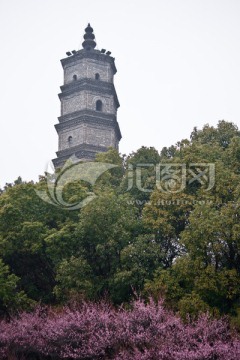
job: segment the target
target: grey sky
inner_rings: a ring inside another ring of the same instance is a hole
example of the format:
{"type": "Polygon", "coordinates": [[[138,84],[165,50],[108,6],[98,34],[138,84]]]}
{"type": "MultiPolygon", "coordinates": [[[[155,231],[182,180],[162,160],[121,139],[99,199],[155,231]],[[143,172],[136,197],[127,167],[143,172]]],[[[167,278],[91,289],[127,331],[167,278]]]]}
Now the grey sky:
{"type": "Polygon", "coordinates": [[[49,161],[54,157],[57,150],[57,134],[54,127],[60,114],[60,103],[57,96],[63,78],[61,65],[59,60],[65,56],[66,51],[80,48],[85,27],[89,21],[94,29],[98,47],[110,50],[115,58],[118,71],[115,77],[115,84],[121,106],[118,112],[118,119],[123,137],[120,143],[120,152],[128,154],[142,146],[153,146],[160,150],[164,146],[169,146],[184,138],[188,138],[194,126],[201,128],[206,122],[215,126],[218,120],[225,119],[240,126],[240,0],[232,0],[90,0],[0,0],[0,41],[1,57],[0,76],[1,80],[0,95],[1,102],[0,163],[0,186],[12,181],[20,175],[25,180],[38,180],[38,175],[43,174],[49,161]]]}

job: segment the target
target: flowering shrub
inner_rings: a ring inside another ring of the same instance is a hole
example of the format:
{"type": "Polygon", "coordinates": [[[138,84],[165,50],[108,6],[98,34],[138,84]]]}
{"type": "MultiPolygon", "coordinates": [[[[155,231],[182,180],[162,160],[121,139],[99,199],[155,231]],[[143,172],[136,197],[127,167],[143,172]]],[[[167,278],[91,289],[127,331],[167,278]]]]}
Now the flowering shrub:
{"type": "Polygon", "coordinates": [[[236,360],[240,358],[240,340],[237,335],[231,332],[226,321],[222,319],[218,320],[212,319],[207,315],[203,315],[193,323],[184,323],[174,314],[164,309],[161,301],[157,304],[151,301],[146,305],[141,299],[134,302],[131,310],[115,309],[106,303],[95,304],[86,302],[76,309],[65,308],[60,312],[54,312],[41,308],[36,309],[33,313],[23,313],[9,323],[4,321],[0,322],[0,358],[4,360],[46,359],[53,360],[64,359],[101,360],[105,359],[126,360],[211,360],[236,360]]]}

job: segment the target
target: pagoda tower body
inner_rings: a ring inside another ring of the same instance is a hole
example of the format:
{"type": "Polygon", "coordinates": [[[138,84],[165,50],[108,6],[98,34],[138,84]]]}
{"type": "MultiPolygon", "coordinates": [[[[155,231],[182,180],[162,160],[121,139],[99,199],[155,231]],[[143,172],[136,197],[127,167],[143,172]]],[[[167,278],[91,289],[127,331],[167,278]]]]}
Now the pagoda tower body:
{"type": "Polygon", "coordinates": [[[111,53],[104,50],[95,50],[96,44],[92,28],[89,23],[85,31],[82,50],[67,52],[68,57],[60,60],[64,71],[64,84],[60,87],[61,91],[59,98],[61,102],[61,116],[58,118],[59,122],[55,127],[58,134],[58,145],[57,158],[53,159],[53,163],[56,168],[62,167],[67,159],[73,156],[83,161],[89,161],[94,160],[96,153],[107,151],[110,146],[118,150],[118,145],[121,138],[121,134],[117,120],[117,110],[120,105],[118,99],[114,85],[114,76],[117,71],[115,64],[114,58],[110,56],[111,53]]]}

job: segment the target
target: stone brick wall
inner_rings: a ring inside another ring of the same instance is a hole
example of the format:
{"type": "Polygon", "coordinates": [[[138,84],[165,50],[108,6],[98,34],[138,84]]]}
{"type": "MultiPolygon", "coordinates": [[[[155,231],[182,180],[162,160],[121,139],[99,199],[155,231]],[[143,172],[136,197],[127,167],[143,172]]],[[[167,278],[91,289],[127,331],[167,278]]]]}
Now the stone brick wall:
{"type": "Polygon", "coordinates": [[[61,114],[62,116],[73,112],[85,109],[94,110],[96,110],[96,102],[97,100],[101,100],[103,104],[103,106],[102,111],[106,113],[116,114],[116,109],[113,95],[104,95],[104,96],[100,93],[93,92],[87,91],[81,91],[79,94],[67,96],[61,100],[62,104],[61,109],[61,114]]]}
{"type": "Polygon", "coordinates": [[[79,125],[70,129],[66,129],[61,131],[59,135],[59,150],[64,150],[68,148],[72,147],[84,142],[85,135],[84,132],[84,124],[79,125]],[[71,135],[72,139],[71,143],[69,143],[68,139],[71,135]]]}
{"type": "Polygon", "coordinates": [[[78,80],[79,79],[86,78],[90,78],[95,79],[95,75],[97,72],[100,76],[100,80],[108,82],[113,82],[113,72],[111,66],[108,62],[100,62],[96,60],[92,59],[82,59],[77,62],[73,64],[66,66],[64,70],[64,84],[67,84],[73,81],[74,81],[73,76],[76,75],[78,80]]]}
{"type": "Polygon", "coordinates": [[[59,135],[59,151],[76,146],[82,143],[90,144],[94,144],[96,146],[113,147],[117,148],[118,142],[116,138],[115,132],[113,128],[102,126],[104,125],[91,124],[93,125],[80,124],[78,126],[63,130],[59,135]],[[71,142],[68,141],[69,137],[71,137],[71,142]]]}

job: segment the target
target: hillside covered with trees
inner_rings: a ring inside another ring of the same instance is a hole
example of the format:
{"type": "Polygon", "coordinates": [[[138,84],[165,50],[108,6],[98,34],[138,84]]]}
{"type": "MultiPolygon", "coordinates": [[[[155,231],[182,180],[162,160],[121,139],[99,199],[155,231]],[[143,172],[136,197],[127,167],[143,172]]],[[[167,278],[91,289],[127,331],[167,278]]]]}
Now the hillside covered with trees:
{"type": "MultiPolygon", "coordinates": [[[[185,139],[168,148],[163,148],[160,154],[153,148],[143,147],[127,156],[121,156],[113,149],[97,155],[96,162],[116,165],[98,177],[95,183],[77,179],[75,174],[71,181],[60,183],[63,204],[77,204],[93,193],[95,197],[84,206],[74,210],[42,200],[39,193],[54,194],[54,176],[49,180],[49,175],[41,176],[38,183],[24,182],[19,178],[12,184],[6,184],[0,195],[0,311],[2,334],[0,338],[3,359],[8,358],[10,349],[14,349],[27,359],[28,351],[38,353],[38,357],[30,355],[29,359],[62,359],[220,359],[240,359],[240,342],[232,332],[232,326],[240,327],[240,130],[231,122],[219,121],[216,128],[206,125],[200,130],[194,128],[189,140],[185,139]],[[85,351],[75,336],[86,332],[85,349],[94,349],[85,351]],[[42,342],[48,338],[51,344],[44,354],[44,345],[37,342],[38,333],[42,342]],[[82,329],[74,322],[77,318],[83,322],[89,319],[82,329]],[[26,334],[33,333],[32,342],[26,342],[26,334]],[[222,320],[221,316],[228,316],[230,326],[222,320]],[[64,334],[72,340],[64,345],[64,334]],[[98,344],[96,352],[90,342],[98,344]],[[73,325],[67,329],[63,322],[73,325]]],[[[65,175],[60,171],[57,179],[65,175]]]]}

